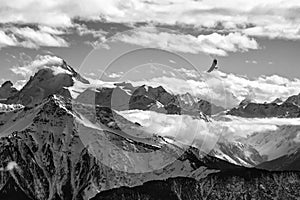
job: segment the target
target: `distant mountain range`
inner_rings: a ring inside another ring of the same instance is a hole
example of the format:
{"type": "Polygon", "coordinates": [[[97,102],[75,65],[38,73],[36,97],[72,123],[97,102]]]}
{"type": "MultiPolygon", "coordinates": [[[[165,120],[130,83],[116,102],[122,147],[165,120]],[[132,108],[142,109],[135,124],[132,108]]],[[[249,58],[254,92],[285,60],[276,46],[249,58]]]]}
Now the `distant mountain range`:
{"type": "Polygon", "coordinates": [[[234,108],[227,112],[227,114],[232,115],[244,117],[257,118],[275,117],[286,118],[296,118],[300,117],[300,93],[299,95],[295,95],[288,98],[286,101],[282,102],[278,99],[270,103],[252,103],[251,101],[247,102],[243,101],[237,108],[234,108]]]}

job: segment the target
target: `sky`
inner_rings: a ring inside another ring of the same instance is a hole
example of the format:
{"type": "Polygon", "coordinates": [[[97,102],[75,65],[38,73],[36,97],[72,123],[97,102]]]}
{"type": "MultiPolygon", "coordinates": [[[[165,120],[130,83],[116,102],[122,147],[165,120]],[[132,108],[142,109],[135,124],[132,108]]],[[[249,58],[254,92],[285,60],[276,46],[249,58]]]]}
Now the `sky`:
{"type": "MultiPolygon", "coordinates": [[[[63,59],[83,75],[92,78],[99,79],[104,73],[106,80],[127,79],[139,81],[135,78],[148,79],[153,82],[171,85],[170,78],[159,79],[171,71],[176,72],[176,77],[183,76],[185,80],[196,81],[200,78],[211,83],[213,78],[222,77],[222,84],[226,86],[224,93],[228,94],[227,101],[233,101],[232,105],[246,97],[255,95],[256,99],[262,101],[268,101],[275,97],[280,97],[299,93],[298,88],[300,75],[299,64],[300,56],[300,0],[255,0],[251,1],[237,0],[122,0],[88,0],[84,1],[76,0],[50,0],[41,2],[37,0],[12,0],[8,1],[0,0],[0,83],[10,79],[19,89],[27,81],[30,75],[24,72],[25,68],[48,56],[58,57],[63,59]],[[213,58],[218,58],[219,72],[211,76],[204,73],[209,67],[213,58]],[[132,73],[133,68],[139,68],[142,73],[132,73]],[[160,50],[154,51],[145,49],[136,51],[143,48],[155,48],[160,50]],[[191,76],[190,70],[198,75],[191,76]],[[153,66],[147,63],[160,63],[153,66]],[[158,77],[151,76],[152,71],[158,77]]],[[[176,85],[172,89],[176,90],[181,85],[176,85]]]]}

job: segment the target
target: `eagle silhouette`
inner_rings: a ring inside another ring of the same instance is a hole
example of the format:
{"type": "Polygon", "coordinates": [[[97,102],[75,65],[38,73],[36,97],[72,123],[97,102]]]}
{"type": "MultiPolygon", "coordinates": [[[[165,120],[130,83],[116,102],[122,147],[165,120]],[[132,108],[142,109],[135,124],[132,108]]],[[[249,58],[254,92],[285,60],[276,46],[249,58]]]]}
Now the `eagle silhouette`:
{"type": "Polygon", "coordinates": [[[209,73],[218,68],[217,65],[218,62],[217,59],[214,59],[211,66],[207,72],[209,73]]]}

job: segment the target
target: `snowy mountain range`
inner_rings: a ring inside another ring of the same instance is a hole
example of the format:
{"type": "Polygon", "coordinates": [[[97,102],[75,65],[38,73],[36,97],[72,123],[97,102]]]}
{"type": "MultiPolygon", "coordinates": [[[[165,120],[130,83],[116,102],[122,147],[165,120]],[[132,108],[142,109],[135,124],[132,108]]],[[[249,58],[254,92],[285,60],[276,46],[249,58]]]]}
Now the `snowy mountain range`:
{"type": "Polygon", "coordinates": [[[227,110],[206,100],[195,97],[188,93],[179,95],[166,90],[162,86],[154,87],[145,85],[135,86],[131,83],[104,83],[100,81],[96,84],[79,74],[70,66],[63,61],[40,68],[18,92],[9,80],[0,87],[0,155],[2,168],[0,187],[0,199],[25,199],[38,200],[91,199],[101,192],[124,186],[134,187],[150,181],[164,180],[169,178],[182,177],[199,180],[216,173],[232,174],[237,171],[262,174],[267,170],[299,170],[300,116],[300,95],[288,97],[286,101],[261,104],[244,101],[238,107],[227,110]],[[201,125],[201,133],[208,137],[196,134],[191,142],[186,142],[192,133],[193,125],[201,125]],[[204,143],[211,137],[213,142],[208,151],[204,143]],[[180,130],[180,135],[174,135],[173,130],[180,130]],[[154,115],[158,121],[151,120],[154,115]],[[155,130],[151,127],[162,127],[155,130]],[[264,170],[254,169],[255,166],[264,170]]]}

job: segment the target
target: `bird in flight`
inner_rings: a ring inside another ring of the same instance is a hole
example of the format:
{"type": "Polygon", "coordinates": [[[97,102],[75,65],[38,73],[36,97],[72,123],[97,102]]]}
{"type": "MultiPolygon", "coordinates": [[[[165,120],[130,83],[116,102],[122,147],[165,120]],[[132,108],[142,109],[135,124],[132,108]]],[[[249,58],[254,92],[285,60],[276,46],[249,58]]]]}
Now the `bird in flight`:
{"type": "Polygon", "coordinates": [[[214,59],[211,66],[207,72],[209,73],[216,69],[218,69],[217,64],[217,62],[218,64],[217,59],[214,59]]]}

